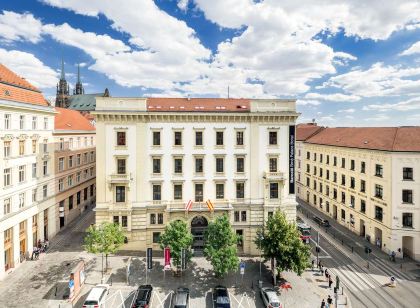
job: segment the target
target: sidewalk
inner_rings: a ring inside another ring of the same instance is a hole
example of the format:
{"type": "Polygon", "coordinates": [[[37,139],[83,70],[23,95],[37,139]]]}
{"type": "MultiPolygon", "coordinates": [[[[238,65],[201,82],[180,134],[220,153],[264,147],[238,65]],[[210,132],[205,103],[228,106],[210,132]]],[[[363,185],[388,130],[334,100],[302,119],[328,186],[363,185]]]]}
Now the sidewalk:
{"type": "Polygon", "coordinates": [[[325,228],[325,232],[330,234],[350,250],[352,250],[362,258],[366,260],[367,256],[365,249],[366,246],[372,249],[372,253],[370,254],[370,258],[376,257],[380,259],[395,270],[397,271],[408,272],[420,279],[420,263],[408,258],[397,258],[395,263],[389,260],[389,255],[373,244],[369,242],[364,238],[351,231],[337,222],[330,216],[325,214],[301,199],[297,199],[298,204],[299,202],[298,210],[307,216],[307,217],[312,219],[311,216],[315,215],[323,219],[327,219],[332,227],[325,228]]]}

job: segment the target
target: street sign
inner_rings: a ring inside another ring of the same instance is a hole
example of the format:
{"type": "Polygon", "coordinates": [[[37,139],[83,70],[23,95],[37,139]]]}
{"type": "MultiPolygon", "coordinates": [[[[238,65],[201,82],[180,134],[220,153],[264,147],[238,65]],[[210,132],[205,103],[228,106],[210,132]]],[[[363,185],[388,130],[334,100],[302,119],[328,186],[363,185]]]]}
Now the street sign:
{"type": "Polygon", "coordinates": [[[152,269],[153,265],[152,260],[153,262],[152,257],[152,248],[147,248],[147,269],[150,269],[148,270],[152,269]]]}
{"type": "Polygon", "coordinates": [[[186,257],[186,249],[181,249],[181,269],[184,270],[186,269],[186,262],[187,264],[186,260],[187,262],[186,257]]]}
{"type": "Polygon", "coordinates": [[[243,275],[244,275],[245,269],[245,264],[246,263],[242,262],[240,264],[240,274],[243,275]]]}

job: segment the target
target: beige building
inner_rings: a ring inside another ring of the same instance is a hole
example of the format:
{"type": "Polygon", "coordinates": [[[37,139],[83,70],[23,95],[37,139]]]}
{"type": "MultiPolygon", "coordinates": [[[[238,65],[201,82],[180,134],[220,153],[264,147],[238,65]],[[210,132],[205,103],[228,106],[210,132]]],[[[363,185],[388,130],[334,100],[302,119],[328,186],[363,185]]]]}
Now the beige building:
{"type": "Polygon", "coordinates": [[[96,222],[118,222],[126,232],[129,242],[127,246],[137,250],[144,250],[148,247],[159,249],[158,239],[168,222],[179,219],[186,221],[194,237],[194,249],[201,249],[203,245],[203,233],[209,222],[217,215],[228,214],[233,228],[244,239],[238,248],[246,254],[258,254],[254,241],[256,231],[275,210],[283,210],[290,220],[295,220],[296,206],[294,187],[294,126],[297,116],[294,100],[273,100],[170,98],[97,98],[95,115],[97,132],[97,195],[96,222]],[[209,210],[208,201],[213,205],[214,210],[209,210]],[[185,210],[191,202],[191,210],[185,210]]]}
{"type": "Polygon", "coordinates": [[[56,221],[56,229],[60,229],[76,218],[91,205],[95,202],[96,156],[95,128],[88,119],[79,112],[74,110],[60,108],[56,108],[55,125],[53,133],[55,157],[54,159],[55,177],[56,221]]]}
{"type": "Polygon", "coordinates": [[[387,252],[395,251],[399,257],[408,256],[420,261],[420,127],[401,127],[377,128],[373,127],[355,128],[321,128],[313,124],[298,125],[297,131],[296,162],[297,196],[327,214],[352,231],[367,238],[387,252]]]}

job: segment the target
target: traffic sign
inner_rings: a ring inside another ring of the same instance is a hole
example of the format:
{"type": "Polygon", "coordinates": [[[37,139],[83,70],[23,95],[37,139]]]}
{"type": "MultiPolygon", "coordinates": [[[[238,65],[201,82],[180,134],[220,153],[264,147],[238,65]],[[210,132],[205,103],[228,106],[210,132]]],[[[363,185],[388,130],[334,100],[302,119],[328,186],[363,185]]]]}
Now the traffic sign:
{"type": "Polygon", "coordinates": [[[245,264],[246,263],[242,262],[240,264],[240,274],[243,275],[244,275],[245,269],[245,264]]]}

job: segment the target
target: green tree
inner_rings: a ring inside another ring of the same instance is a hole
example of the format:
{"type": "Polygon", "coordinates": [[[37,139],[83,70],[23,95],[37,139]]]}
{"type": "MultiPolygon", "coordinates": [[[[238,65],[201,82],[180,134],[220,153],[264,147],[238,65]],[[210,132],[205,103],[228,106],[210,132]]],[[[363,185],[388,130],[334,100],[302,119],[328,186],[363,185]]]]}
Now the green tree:
{"type": "Polygon", "coordinates": [[[276,266],[279,273],[286,271],[292,271],[300,275],[309,266],[310,252],[310,247],[302,242],[299,232],[294,223],[290,223],[288,222],[284,213],[280,211],[276,211],[273,216],[268,219],[264,228],[257,231],[257,235],[255,241],[256,245],[262,250],[263,257],[271,260],[276,259],[276,266]]]}
{"type": "Polygon", "coordinates": [[[173,262],[177,269],[181,264],[181,249],[186,249],[186,258],[187,263],[191,257],[191,247],[193,240],[193,238],[187,225],[184,221],[179,220],[175,220],[166,225],[165,230],[161,236],[159,240],[161,249],[168,247],[170,248],[171,258],[173,262]]]}
{"type": "Polygon", "coordinates": [[[237,269],[239,265],[239,259],[237,255],[237,248],[238,238],[231,227],[228,216],[226,214],[217,217],[214,221],[209,223],[208,227],[205,233],[205,239],[204,254],[208,261],[209,260],[213,267],[216,277],[222,277],[230,271],[233,271],[237,269]]]}
{"type": "MultiPolygon", "coordinates": [[[[88,252],[96,254],[96,253],[100,253],[106,257],[106,270],[108,267],[108,254],[114,254],[124,242],[125,236],[119,225],[112,223],[104,223],[98,226],[92,225],[87,229],[87,234],[84,239],[84,247],[88,252]]],[[[102,266],[102,273],[103,271],[103,264],[102,266]]]]}

